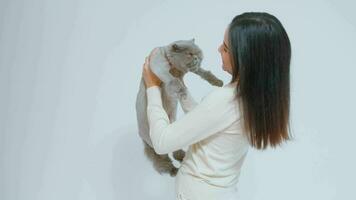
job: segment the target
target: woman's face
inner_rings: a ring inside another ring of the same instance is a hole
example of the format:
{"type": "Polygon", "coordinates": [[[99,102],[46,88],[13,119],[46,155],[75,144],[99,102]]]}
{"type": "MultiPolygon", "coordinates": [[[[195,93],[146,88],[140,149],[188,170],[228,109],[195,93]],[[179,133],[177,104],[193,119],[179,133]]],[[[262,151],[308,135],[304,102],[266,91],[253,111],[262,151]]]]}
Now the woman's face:
{"type": "Polygon", "coordinates": [[[223,70],[229,73],[230,74],[232,74],[232,66],[230,58],[230,47],[226,45],[228,45],[228,28],[226,28],[224,35],[223,43],[219,46],[218,51],[220,52],[222,60],[222,66],[223,70]]]}

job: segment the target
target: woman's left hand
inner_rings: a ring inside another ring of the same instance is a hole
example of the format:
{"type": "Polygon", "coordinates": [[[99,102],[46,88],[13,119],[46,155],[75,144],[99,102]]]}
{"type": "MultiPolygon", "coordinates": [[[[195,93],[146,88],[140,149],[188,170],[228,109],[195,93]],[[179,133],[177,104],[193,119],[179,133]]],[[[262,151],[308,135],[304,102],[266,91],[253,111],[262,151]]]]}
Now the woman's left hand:
{"type": "Polygon", "coordinates": [[[150,64],[150,57],[152,54],[151,52],[150,56],[146,57],[145,62],[143,66],[142,76],[143,76],[145,82],[146,88],[148,88],[154,86],[160,86],[161,82],[162,82],[150,69],[149,62],[150,64]]]}

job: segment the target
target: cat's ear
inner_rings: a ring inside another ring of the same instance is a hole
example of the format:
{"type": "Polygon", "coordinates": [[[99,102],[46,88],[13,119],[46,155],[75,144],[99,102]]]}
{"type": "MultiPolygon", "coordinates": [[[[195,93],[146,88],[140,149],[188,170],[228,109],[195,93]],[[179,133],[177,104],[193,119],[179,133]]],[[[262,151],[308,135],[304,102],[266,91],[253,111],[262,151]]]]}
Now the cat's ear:
{"type": "Polygon", "coordinates": [[[195,38],[191,38],[193,39],[189,40],[193,43],[195,42],[195,38]]]}

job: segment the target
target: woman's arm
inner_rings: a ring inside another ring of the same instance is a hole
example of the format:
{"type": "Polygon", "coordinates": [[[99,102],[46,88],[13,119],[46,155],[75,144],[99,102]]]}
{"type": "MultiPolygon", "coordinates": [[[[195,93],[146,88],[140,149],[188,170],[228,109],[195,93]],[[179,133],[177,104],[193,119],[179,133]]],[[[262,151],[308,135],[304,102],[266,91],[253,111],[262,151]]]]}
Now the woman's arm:
{"type": "Polygon", "coordinates": [[[166,154],[178,150],[195,143],[201,140],[221,131],[230,126],[233,122],[237,120],[236,108],[233,105],[235,104],[228,103],[229,98],[225,91],[218,88],[205,97],[200,103],[195,105],[194,108],[177,120],[172,123],[171,124],[166,112],[162,106],[161,92],[161,88],[157,86],[154,86],[146,89],[148,102],[147,111],[147,115],[150,129],[149,133],[154,149],[157,154],[166,154]]]}

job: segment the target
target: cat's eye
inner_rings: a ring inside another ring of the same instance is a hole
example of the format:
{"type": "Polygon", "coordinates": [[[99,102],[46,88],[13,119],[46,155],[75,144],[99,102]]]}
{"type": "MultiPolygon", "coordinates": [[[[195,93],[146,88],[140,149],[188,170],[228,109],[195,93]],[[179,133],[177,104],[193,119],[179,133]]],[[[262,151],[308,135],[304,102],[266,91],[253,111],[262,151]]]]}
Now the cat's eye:
{"type": "Polygon", "coordinates": [[[182,50],[181,47],[176,44],[173,44],[172,46],[172,50],[176,52],[180,52],[182,50]]]}

